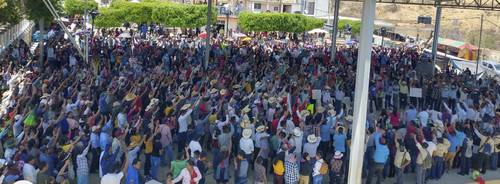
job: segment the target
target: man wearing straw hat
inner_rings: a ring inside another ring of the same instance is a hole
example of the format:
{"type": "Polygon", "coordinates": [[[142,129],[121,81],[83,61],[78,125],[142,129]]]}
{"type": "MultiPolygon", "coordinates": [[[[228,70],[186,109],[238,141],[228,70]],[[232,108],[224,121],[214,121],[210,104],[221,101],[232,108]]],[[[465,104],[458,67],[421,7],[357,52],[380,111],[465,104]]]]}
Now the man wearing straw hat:
{"type": "Polygon", "coordinates": [[[193,110],[193,107],[190,105],[192,104],[186,104],[182,106],[180,110],[181,110],[180,114],[181,114],[178,118],[177,123],[178,121],[178,136],[177,134],[178,142],[178,152],[181,153],[185,147],[186,146],[187,136],[188,125],[191,124],[190,120],[191,120],[190,116],[193,110]]]}

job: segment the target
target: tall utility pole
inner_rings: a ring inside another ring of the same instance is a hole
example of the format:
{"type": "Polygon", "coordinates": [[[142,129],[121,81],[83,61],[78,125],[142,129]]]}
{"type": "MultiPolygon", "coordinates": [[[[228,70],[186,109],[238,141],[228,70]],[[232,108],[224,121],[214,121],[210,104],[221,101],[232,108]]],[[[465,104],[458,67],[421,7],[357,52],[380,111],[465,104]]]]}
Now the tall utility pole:
{"type": "Polygon", "coordinates": [[[432,70],[432,74],[436,73],[435,72],[435,65],[437,57],[437,49],[439,37],[439,33],[441,17],[442,8],[440,4],[442,3],[440,2],[442,1],[438,0],[436,2],[436,13],[434,33],[433,37],[432,54],[432,59],[433,63],[432,70]]]}
{"type": "Polygon", "coordinates": [[[208,69],[208,65],[210,56],[210,51],[211,47],[210,43],[211,37],[211,29],[212,7],[212,0],[208,0],[207,20],[206,29],[207,36],[206,41],[205,57],[204,68],[205,70],[208,69]]]}
{"type": "Polygon", "coordinates": [[[331,57],[330,59],[332,63],[335,62],[336,48],[336,42],[338,30],[338,24],[339,4],[339,0],[335,0],[334,3],[335,1],[334,7],[335,5],[333,21],[332,33],[331,38],[332,36],[331,51],[331,57]]]}
{"type": "Polygon", "coordinates": [[[364,0],[363,8],[360,43],[358,54],[355,88],[355,90],[353,120],[353,130],[351,150],[349,161],[348,184],[358,184],[362,183],[362,176],[364,145],[366,131],[365,126],[367,111],[368,95],[369,79],[371,60],[372,41],[373,37],[375,12],[376,8],[376,0],[364,0]]]}
{"type": "Polygon", "coordinates": [[[482,13],[481,17],[480,30],[479,40],[477,56],[476,65],[476,72],[475,70],[476,75],[478,74],[478,70],[479,64],[481,53],[481,46],[482,38],[483,26],[484,16],[482,13]]]}

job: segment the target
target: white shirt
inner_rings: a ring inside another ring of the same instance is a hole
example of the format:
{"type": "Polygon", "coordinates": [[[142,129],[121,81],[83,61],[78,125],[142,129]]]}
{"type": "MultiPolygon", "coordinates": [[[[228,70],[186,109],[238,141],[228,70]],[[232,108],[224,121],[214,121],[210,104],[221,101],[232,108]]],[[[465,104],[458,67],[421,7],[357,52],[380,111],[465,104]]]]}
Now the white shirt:
{"type": "Polygon", "coordinates": [[[121,179],[123,178],[124,174],[123,172],[118,172],[120,173],[109,173],[105,175],[101,178],[101,184],[120,184],[121,179]]]}
{"type": "Polygon", "coordinates": [[[321,174],[320,173],[321,166],[324,161],[323,159],[319,159],[321,160],[317,160],[314,165],[313,170],[313,174],[312,172],[313,177],[321,174]]]}
{"type": "Polygon", "coordinates": [[[38,171],[32,165],[28,163],[25,163],[23,167],[23,174],[24,180],[27,180],[33,182],[31,183],[36,183],[36,176],[38,171]]]}
{"type": "MultiPolygon", "coordinates": [[[[191,182],[191,175],[188,170],[187,168],[183,168],[181,172],[172,182],[174,183],[181,182],[182,180],[182,184],[190,184],[191,182]]],[[[193,179],[195,183],[198,183],[202,178],[202,176],[200,172],[197,167],[193,167],[194,170],[196,174],[196,178],[193,179]]]]}
{"type": "Polygon", "coordinates": [[[189,148],[191,152],[191,157],[194,157],[194,153],[195,151],[199,151],[200,153],[202,152],[202,148],[199,142],[197,141],[192,140],[191,142],[190,140],[189,147],[189,148]]]}
{"type": "Polygon", "coordinates": [[[270,108],[267,110],[266,119],[268,122],[272,122],[274,118],[275,110],[276,109],[270,108]]]}
{"type": "Polygon", "coordinates": [[[178,132],[180,133],[187,132],[188,124],[189,124],[188,119],[188,118],[191,114],[192,113],[192,109],[189,109],[187,112],[180,116],[179,116],[178,120],[179,130],[178,132]]]}
{"type": "Polygon", "coordinates": [[[125,113],[121,112],[119,113],[118,113],[117,117],[118,123],[121,128],[125,128],[125,127],[127,123],[127,117],[125,113]]]}
{"type": "Polygon", "coordinates": [[[421,111],[418,115],[420,122],[422,126],[422,127],[426,127],[429,119],[429,113],[426,111],[421,111]]]}
{"type": "Polygon", "coordinates": [[[437,146],[434,142],[430,141],[425,141],[428,145],[429,146],[425,149],[429,152],[429,154],[433,155],[434,152],[437,148],[437,146]]]}
{"type": "Polygon", "coordinates": [[[248,138],[241,138],[239,143],[240,145],[240,149],[246,154],[252,154],[254,150],[254,144],[253,140],[252,140],[248,138]]]}

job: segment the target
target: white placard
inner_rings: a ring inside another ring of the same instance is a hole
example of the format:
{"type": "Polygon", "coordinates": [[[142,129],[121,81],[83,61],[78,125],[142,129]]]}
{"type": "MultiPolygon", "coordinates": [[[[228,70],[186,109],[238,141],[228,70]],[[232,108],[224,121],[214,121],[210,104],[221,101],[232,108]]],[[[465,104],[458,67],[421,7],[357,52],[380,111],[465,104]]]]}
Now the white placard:
{"type": "Polygon", "coordinates": [[[410,92],[409,96],[412,97],[416,97],[421,98],[422,96],[422,88],[410,88],[410,92]]]}
{"type": "Polygon", "coordinates": [[[312,98],[316,100],[321,100],[321,94],[322,96],[321,91],[322,90],[312,90],[312,98]]]}

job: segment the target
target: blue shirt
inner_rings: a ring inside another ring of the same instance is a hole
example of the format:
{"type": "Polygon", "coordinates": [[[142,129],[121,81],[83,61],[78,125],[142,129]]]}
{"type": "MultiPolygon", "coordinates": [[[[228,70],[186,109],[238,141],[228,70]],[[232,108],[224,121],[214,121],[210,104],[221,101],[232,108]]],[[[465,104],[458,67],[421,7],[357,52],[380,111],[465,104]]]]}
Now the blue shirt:
{"type": "Polygon", "coordinates": [[[407,120],[409,121],[417,119],[417,113],[416,109],[408,109],[406,112],[407,116],[407,120]]]}
{"type": "Polygon", "coordinates": [[[110,121],[108,121],[104,126],[101,131],[99,139],[101,149],[104,150],[108,144],[109,145],[111,142],[111,132],[113,127],[112,126],[112,122],[110,121]]]}
{"type": "Polygon", "coordinates": [[[346,138],[347,138],[345,134],[341,133],[338,133],[333,136],[334,143],[333,146],[335,147],[335,151],[339,151],[343,153],[345,153],[346,149],[345,151],[345,144],[346,138]]]}
{"type": "Polygon", "coordinates": [[[100,161],[100,166],[102,170],[102,174],[103,176],[111,172],[112,167],[114,167],[115,161],[117,156],[120,149],[117,149],[114,153],[110,153],[107,151],[105,151],[103,156],[101,160],[100,161]]]}
{"type": "Polygon", "coordinates": [[[137,184],[141,183],[139,181],[139,177],[137,169],[136,170],[133,166],[129,166],[127,172],[126,182],[124,183],[129,184],[137,184]]]}
{"type": "Polygon", "coordinates": [[[450,148],[449,146],[448,152],[456,152],[458,147],[461,146],[465,138],[465,134],[463,132],[457,131],[455,135],[451,135],[451,133],[448,137],[448,139],[450,143],[450,148]]]}
{"type": "Polygon", "coordinates": [[[321,142],[329,142],[331,139],[330,134],[331,136],[330,132],[331,126],[332,128],[332,124],[329,120],[327,123],[321,125],[320,128],[320,132],[321,142]]]}
{"type": "Polygon", "coordinates": [[[384,145],[380,144],[380,132],[379,134],[378,132],[373,134],[376,147],[375,149],[374,156],[373,160],[374,158],[375,163],[384,164],[387,162],[389,156],[389,152],[390,153],[388,148],[387,145],[384,145]]]}

